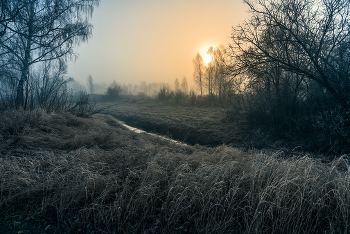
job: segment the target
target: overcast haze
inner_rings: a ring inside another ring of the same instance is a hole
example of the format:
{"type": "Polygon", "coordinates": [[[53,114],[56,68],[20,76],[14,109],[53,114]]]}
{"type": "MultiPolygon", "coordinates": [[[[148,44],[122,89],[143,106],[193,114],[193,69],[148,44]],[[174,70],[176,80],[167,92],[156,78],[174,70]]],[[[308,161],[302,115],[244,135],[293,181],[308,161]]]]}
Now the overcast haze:
{"type": "Polygon", "coordinates": [[[82,44],[75,50],[79,55],[78,60],[69,63],[68,75],[85,85],[88,75],[91,74],[95,83],[104,82],[108,84],[114,80],[120,83],[138,83],[142,81],[153,82],[167,82],[171,83],[177,78],[187,77],[189,84],[193,86],[192,77],[193,70],[192,59],[198,50],[203,56],[210,46],[227,45],[230,41],[230,37],[232,26],[236,26],[247,17],[247,6],[243,4],[241,0],[173,0],[169,1],[163,0],[102,0],[99,7],[95,9],[91,23],[94,25],[93,36],[87,43],[82,44]]]}

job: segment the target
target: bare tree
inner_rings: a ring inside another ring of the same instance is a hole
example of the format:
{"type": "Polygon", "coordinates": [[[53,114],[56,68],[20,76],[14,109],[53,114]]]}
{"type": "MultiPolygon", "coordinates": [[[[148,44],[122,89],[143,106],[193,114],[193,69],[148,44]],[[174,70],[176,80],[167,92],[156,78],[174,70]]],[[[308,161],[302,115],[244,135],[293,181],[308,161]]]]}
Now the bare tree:
{"type": "Polygon", "coordinates": [[[73,46],[81,42],[86,41],[91,34],[91,30],[92,26],[87,21],[92,15],[93,8],[100,0],[63,0],[57,1],[35,0],[23,0],[18,2],[23,5],[18,14],[20,16],[17,20],[0,22],[1,26],[6,28],[6,33],[0,41],[0,49],[2,53],[9,54],[14,58],[17,68],[21,74],[18,80],[16,100],[16,105],[19,106],[23,105],[24,95],[24,85],[28,78],[30,69],[33,64],[46,61],[61,59],[61,60],[73,54],[73,46]]]}
{"type": "Polygon", "coordinates": [[[251,11],[252,17],[242,25],[233,29],[231,50],[235,52],[233,56],[235,62],[230,69],[233,77],[263,65],[270,67],[278,67],[283,70],[303,77],[307,80],[315,82],[331,95],[346,111],[349,107],[350,85],[350,5],[348,0],[245,0],[251,11]]]}
{"type": "Polygon", "coordinates": [[[93,94],[94,92],[94,85],[92,76],[89,74],[87,81],[88,87],[90,94],[93,94]]]}
{"type": "Polygon", "coordinates": [[[180,90],[180,84],[178,78],[176,78],[174,82],[174,91],[177,92],[180,90]]]}
{"type": "Polygon", "coordinates": [[[192,63],[193,61],[194,71],[193,76],[195,83],[199,86],[201,94],[202,97],[203,89],[204,71],[205,68],[203,59],[199,52],[197,52],[196,56],[193,58],[192,63]]]}
{"type": "Polygon", "coordinates": [[[66,79],[65,75],[67,71],[67,67],[65,63],[61,63],[56,61],[47,61],[39,65],[33,70],[31,77],[31,81],[26,84],[30,83],[33,87],[31,91],[31,95],[26,95],[25,100],[25,104],[31,107],[35,106],[39,106],[48,110],[55,110],[62,109],[70,105],[70,101],[71,94],[68,89],[68,84],[74,80],[72,78],[66,79]]]}
{"type": "Polygon", "coordinates": [[[0,37],[4,36],[5,32],[6,34],[8,24],[17,20],[19,20],[21,11],[28,3],[21,0],[2,0],[0,3],[0,37]]]}
{"type": "Polygon", "coordinates": [[[181,87],[182,92],[187,95],[188,93],[188,87],[187,78],[184,76],[182,80],[181,87]]]}
{"type": "Polygon", "coordinates": [[[226,71],[226,67],[228,64],[228,54],[226,50],[225,46],[221,45],[215,48],[214,47],[213,53],[214,73],[214,85],[216,92],[220,99],[224,98],[225,93],[226,94],[228,86],[228,82],[227,78],[228,78],[226,71]]]}
{"type": "MultiPolygon", "coordinates": [[[[214,80],[214,76],[215,68],[214,60],[212,59],[207,65],[206,63],[205,72],[205,77],[206,81],[205,83],[208,89],[208,95],[211,96],[213,95],[214,80]]],[[[211,46],[208,50],[207,54],[208,54],[213,57],[214,55],[214,48],[211,46]]]]}
{"type": "MultiPolygon", "coordinates": [[[[3,50],[0,45],[0,83],[1,98],[2,102],[15,92],[14,92],[16,84],[16,76],[18,76],[18,73],[14,64],[16,64],[15,60],[13,55],[9,54],[9,51],[3,50]]],[[[13,22],[20,19],[20,11],[29,3],[25,3],[20,0],[2,0],[0,3],[0,43],[1,45],[1,41],[5,40],[5,34],[9,32],[8,25],[13,22]]]]}

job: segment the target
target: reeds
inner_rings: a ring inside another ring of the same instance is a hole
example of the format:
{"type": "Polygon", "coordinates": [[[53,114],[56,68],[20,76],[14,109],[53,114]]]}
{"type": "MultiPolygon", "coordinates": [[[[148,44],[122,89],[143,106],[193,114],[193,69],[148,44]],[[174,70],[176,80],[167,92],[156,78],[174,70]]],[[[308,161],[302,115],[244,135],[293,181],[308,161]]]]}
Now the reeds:
{"type": "MultiPolygon", "coordinates": [[[[18,140],[0,150],[0,205],[4,217],[10,210],[25,214],[38,213],[57,222],[67,223],[76,233],[79,228],[82,233],[184,233],[348,233],[349,212],[350,204],[349,166],[346,157],[340,157],[327,165],[305,155],[282,160],[278,152],[265,154],[257,152],[248,154],[226,146],[221,146],[214,149],[198,146],[181,146],[149,135],[133,133],[124,128],[110,116],[102,115],[95,115],[91,118],[79,118],[66,113],[48,114],[39,111],[40,114],[23,113],[37,119],[28,125],[19,122],[29,119],[18,120],[18,126],[26,126],[16,132],[18,140]]],[[[1,117],[1,132],[4,142],[9,137],[4,134],[8,119],[4,113],[1,117]]]]}

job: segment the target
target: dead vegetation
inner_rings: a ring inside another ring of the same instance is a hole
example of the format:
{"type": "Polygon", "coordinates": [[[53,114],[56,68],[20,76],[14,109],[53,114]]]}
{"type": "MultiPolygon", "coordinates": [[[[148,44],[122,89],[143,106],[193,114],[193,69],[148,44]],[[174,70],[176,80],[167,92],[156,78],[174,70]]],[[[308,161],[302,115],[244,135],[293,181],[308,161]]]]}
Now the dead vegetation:
{"type": "Polygon", "coordinates": [[[198,146],[188,146],[178,145],[149,135],[133,133],[126,129],[110,116],[98,114],[88,118],[80,118],[67,113],[56,113],[48,114],[42,110],[28,111],[13,110],[1,113],[0,118],[1,147],[0,166],[0,199],[1,217],[15,229],[19,215],[27,217],[38,215],[54,223],[64,224],[73,233],[251,233],[348,233],[350,200],[349,167],[346,157],[341,157],[326,164],[305,155],[296,155],[288,159],[282,159],[279,152],[265,154],[257,152],[245,153],[223,145],[214,149],[198,146]]]}

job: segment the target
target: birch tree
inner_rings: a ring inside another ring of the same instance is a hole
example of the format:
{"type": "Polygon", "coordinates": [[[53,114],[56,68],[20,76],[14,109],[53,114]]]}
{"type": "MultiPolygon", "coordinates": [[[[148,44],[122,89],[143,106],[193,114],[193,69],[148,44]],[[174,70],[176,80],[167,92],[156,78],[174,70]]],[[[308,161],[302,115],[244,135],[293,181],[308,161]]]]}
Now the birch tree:
{"type": "MultiPolygon", "coordinates": [[[[205,83],[208,89],[208,95],[211,96],[213,95],[214,80],[214,76],[215,68],[214,60],[212,59],[207,65],[206,63],[205,70],[205,75],[206,81],[205,83]]],[[[214,55],[214,49],[212,45],[208,50],[207,54],[208,54],[213,57],[214,55]]]]}
{"type": "MultiPolygon", "coordinates": [[[[88,21],[92,16],[93,9],[99,2],[99,0],[56,0],[52,1],[40,0],[22,0],[17,2],[24,6],[18,10],[18,16],[15,20],[5,21],[0,21],[1,28],[6,28],[6,32],[0,41],[0,49],[3,54],[10,54],[13,59],[13,64],[15,64],[20,72],[18,79],[16,95],[16,106],[22,106],[24,99],[24,86],[28,78],[31,67],[37,63],[54,60],[64,60],[73,55],[73,47],[78,44],[87,40],[92,33],[92,26],[88,21]]],[[[11,3],[16,1],[5,1],[11,3]]]]}
{"type": "Polygon", "coordinates": [[[202,97],[203,89],[204,70],[205,68],[203,58],[198,51],[196,55],[192,60],[194,69],[193,77],[195,82],[198,86],[200,90],[201,95],[202,97]]]}
{"type": "Polygon", "coordinates": [[[7,25],[11,22],[13,22],[20,17],[20,12],[28,3],[25,2],[21,0],[1,0],[0,5],[0,37],[4,36],[7,30],[7,25]]]}
{"type": "Polygon", "coordinates": [[[213,53],[214,73],[214,80],[216,92],[220,99],[224,98],[225,94],[226,94],[228,82],[227,81],[226,67],[228,62],[226,49],[223,45],[219,45],[221,46],[215,47],[213,53]]]}

